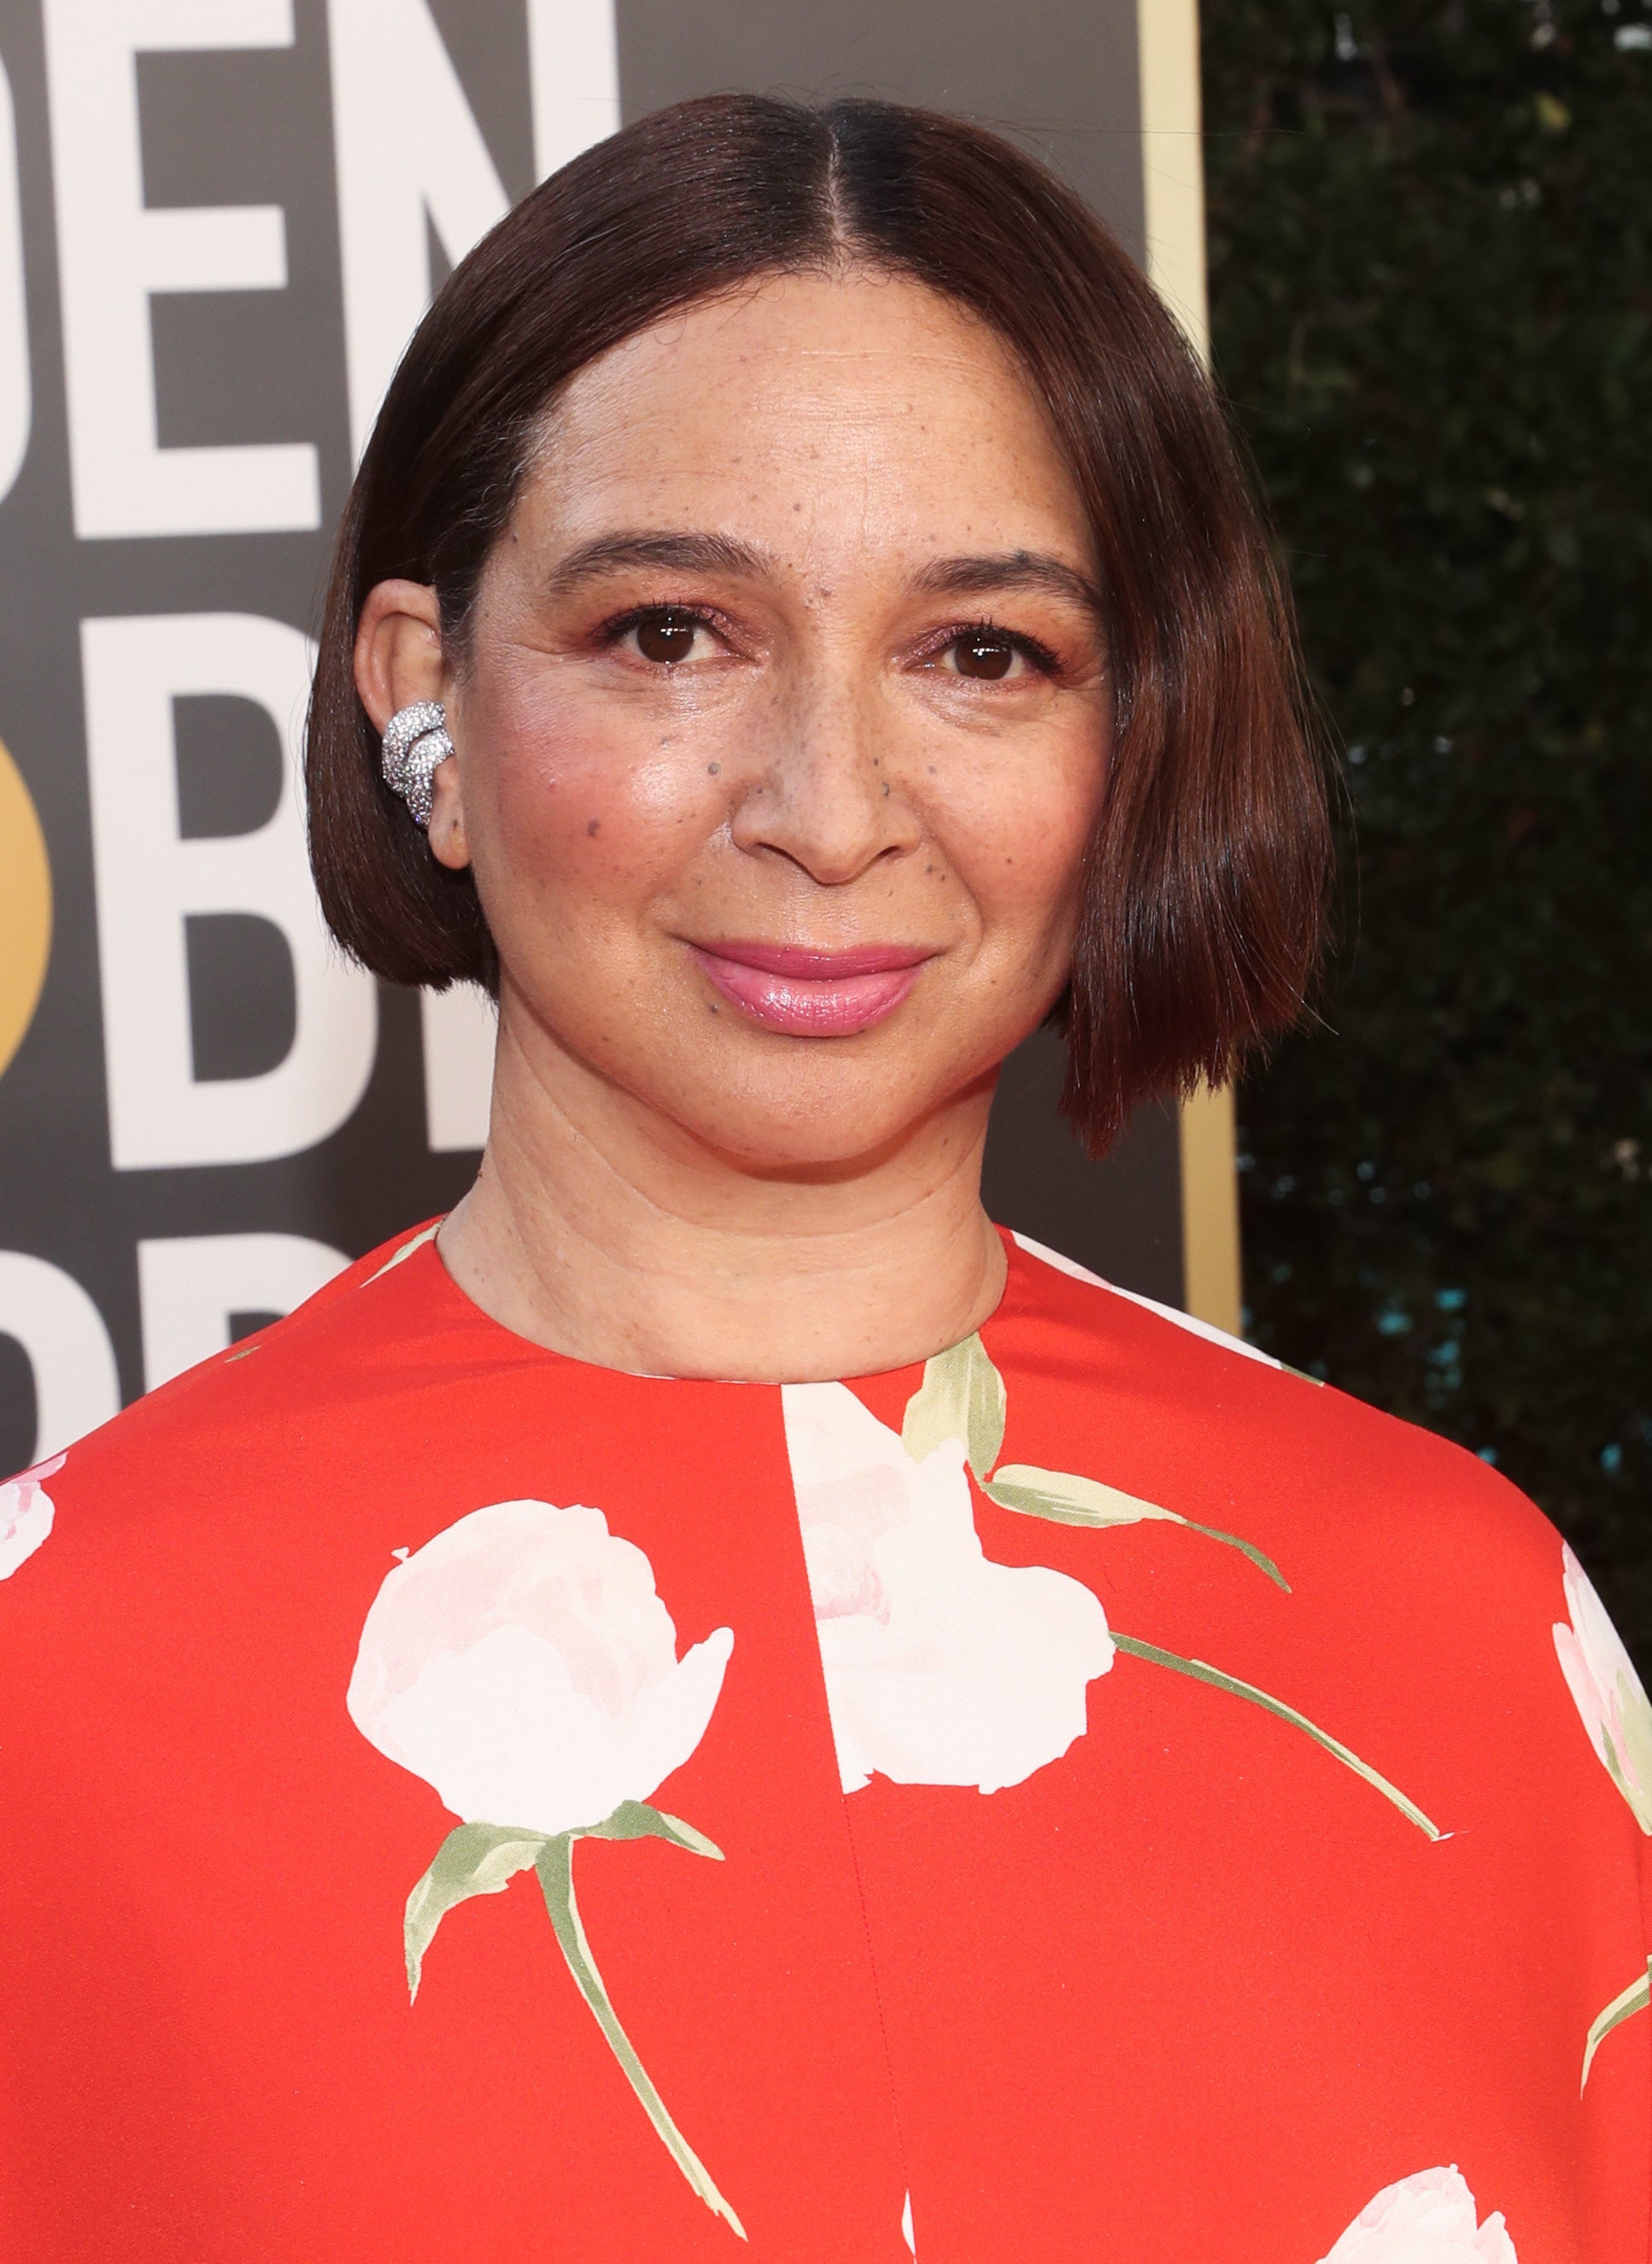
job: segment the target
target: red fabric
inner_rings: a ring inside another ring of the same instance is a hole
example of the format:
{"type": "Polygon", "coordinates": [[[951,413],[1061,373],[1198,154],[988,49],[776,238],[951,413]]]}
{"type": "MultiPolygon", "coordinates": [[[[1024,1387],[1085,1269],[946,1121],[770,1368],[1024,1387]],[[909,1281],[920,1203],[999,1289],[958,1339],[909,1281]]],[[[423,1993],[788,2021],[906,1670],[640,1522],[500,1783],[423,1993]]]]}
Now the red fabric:
{"type": "MultiPolygon", "coordinates": [[[[1528,2264],[1647,2264],[1652,2156],[1652,2016],[1609,2035],[1579,2099],[1588,2025],[1645,1963],[1641,1829],[1593,1751],[1557,1665],[1551,1626],[1565,1617],[1558,1536],[1493,1470],[1432,1439],[1012,1250],[1009,1289],[982,1337],[1009,1389],[1004,1460],[1083,1473],[1264,1549],[1292,1584],[1286,1595],[1237,1552],[1163,1521],[1081,1531],[975,1502],[989,1558],[1054,1567],[1092,1588],[1114,1629],[1221,1668],[1300,1709],[1403,1789],[1447,1835],[1435,1843],[1293,1727],[1225,1693],[1124,1654],[1089,1687],[1089,1729],[1061,1758],[998,1793],[886,1781],[841,1793],[776,1389],[625,1377],[543,1353],[472,1308],[426,1244],[387,1272],[377,1252],[286,1321],[154,1395],[68,1454],[48,1539],[0,1586],[0,2252],[32,2261],[406,2264],[409,2257],[731,2260],[743,2252],[668,2159],[569,1975],[532,1873],[446,1917],[410,2005],[401,1946],[403,1904],[455,1821],[430,1787],[368,1744],[344,1702],[365,1616],[394,1560],[483,1505],[521,1498],[592,1505],[647,1554],[683,1650],[728,1626],[735,1644],[710,1729],[659,1799],[724,1850],[715,1864],[656,1840],[577,1843],[575,1877],[593,1952],[643,2064],[747,2230],[752,2258],[822,2264],[902,2264],[907,2193],[922,2264],[1066,2264],[1098,2256],[1206,2264],[1315,2264],[1375,2192],[1414,2171],[1455,2163],[1528,2264]]],[[[920,1370],[852,1387],[895,1430],[920,1370]]]]}

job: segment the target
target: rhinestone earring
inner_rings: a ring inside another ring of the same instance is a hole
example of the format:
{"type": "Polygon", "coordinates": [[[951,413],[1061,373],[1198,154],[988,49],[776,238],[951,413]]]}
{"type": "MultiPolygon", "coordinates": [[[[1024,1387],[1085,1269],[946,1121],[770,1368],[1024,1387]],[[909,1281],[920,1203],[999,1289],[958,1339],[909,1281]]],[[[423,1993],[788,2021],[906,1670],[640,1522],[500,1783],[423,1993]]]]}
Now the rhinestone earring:
{"type": "Polygon", "coordinates": [[[455,751],[446,725],[445,708],[438,702],[423,701],[402,708],[392,716],[382,738],[381,773],[386,783],[404,801],[415,823],[423,830],[428,827],[433,802],[432,780],[435,768],[455,751]]]}

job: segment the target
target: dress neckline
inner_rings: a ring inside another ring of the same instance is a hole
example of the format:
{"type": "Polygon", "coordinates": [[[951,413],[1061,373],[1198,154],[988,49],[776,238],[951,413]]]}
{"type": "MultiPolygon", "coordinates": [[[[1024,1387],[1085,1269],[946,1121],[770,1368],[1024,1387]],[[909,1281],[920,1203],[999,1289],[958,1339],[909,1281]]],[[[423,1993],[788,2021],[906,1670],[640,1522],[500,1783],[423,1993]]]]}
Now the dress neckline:
{"type": "MultiPolygon", "coordinates": [[[[465,1326],[504,1339],[520,1357],[530,1357],[627,1382],[748,1390],[784,1389],[791,1378],[776,1381],[717,1376],[683,1376],[618,1368],[549,1346],[514,1330],[486,1311],[455,1279],[442,1256],[436,1238],[446,1215],[401,1238],[390,1255],[366,1279],[363,1288],[402,1266],[431,1271],[441,1299],[465,1326]]],[[[1006,1272],[998,1300],[975,1330],[955,1341],[960,1345],[1001,1322],[1021,1293],[1023,1273],[1028,1262],[1011,1230],[994,1221],[993,1227],[1006,1253],[1006,1272]]],[[[891,1368],[861,1371],[839,1377],[811,1380],[870,1383],[913,1373],[924,1368],[924,1358],[917,1357],[891,1368]]],[[[940,1356],[957,1346],[947,1345],[928,1358],[940,1356]]]]}

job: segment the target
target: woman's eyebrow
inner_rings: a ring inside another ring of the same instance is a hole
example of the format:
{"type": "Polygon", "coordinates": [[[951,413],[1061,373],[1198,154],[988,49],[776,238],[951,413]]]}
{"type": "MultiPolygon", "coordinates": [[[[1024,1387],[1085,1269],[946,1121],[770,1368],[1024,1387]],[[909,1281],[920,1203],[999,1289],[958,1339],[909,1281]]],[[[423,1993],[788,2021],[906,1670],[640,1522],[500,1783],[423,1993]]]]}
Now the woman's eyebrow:
{"type": "Polygon", "coordinates": [[[548,597],[566,597],[581,584],[606,573],[646,567],[687,573],[703,572],[756,576],[769,570],[772,563],[764,552],[729,536],[710,533],[627,530],[598,537],[575,548],[554,568],[545,584],[548,597]]]}
{"type": "MultiPolygon", "coordinates": [[[[687,573],[716,573],[755,578],[773,572],[775,562],[765,550],[728,535],[708,532],[639,529],[617,531],[581,543],[561,560],[547,579],[546,594],[554,599],[565,597],[588,581],[609,573],[646,568],[687,573]]],[[[1018,590],[1042,591],[1076,604],[1099,620],[1103,613],[1100,592],[1081,571],[1050,554],[1018,551],[957,556],[930,562],[915,577],[916,587],[926,592],[957,595],[1018,590]]]]}
{"type": "Polygon", "coordinates": [[[923,591],[945,594],[982,594],[1000,590],[1042,591],[1076,603],[1101,620],[1104,612],[1100,591],[1083,573],[1052,555],[1018,550],[1001,554],[959,556],[934,561],[917,576],[917,585],[923,591]]]}

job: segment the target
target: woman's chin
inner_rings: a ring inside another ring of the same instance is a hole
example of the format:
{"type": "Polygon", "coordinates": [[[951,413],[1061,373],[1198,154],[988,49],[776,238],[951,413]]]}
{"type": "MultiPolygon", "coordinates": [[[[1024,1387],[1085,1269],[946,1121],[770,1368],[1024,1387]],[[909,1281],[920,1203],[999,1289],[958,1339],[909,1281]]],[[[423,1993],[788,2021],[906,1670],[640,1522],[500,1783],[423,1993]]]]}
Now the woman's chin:
{"type": "Polygon", "coordinates": [[[671,1114],[699,1144],[759,1176],[847,1179],[883,1164],[931,1126],[939,1128],[960,1110],[986,1112],[994,1079],[989,1071],[961,1091],[951,1078],[931,1085],[894,1076],[812,1076],[778,1082],[765,1078],[742,1084],[732,1078],[700,1107],[684,1108],[680,1093],[671,1114]]]}

